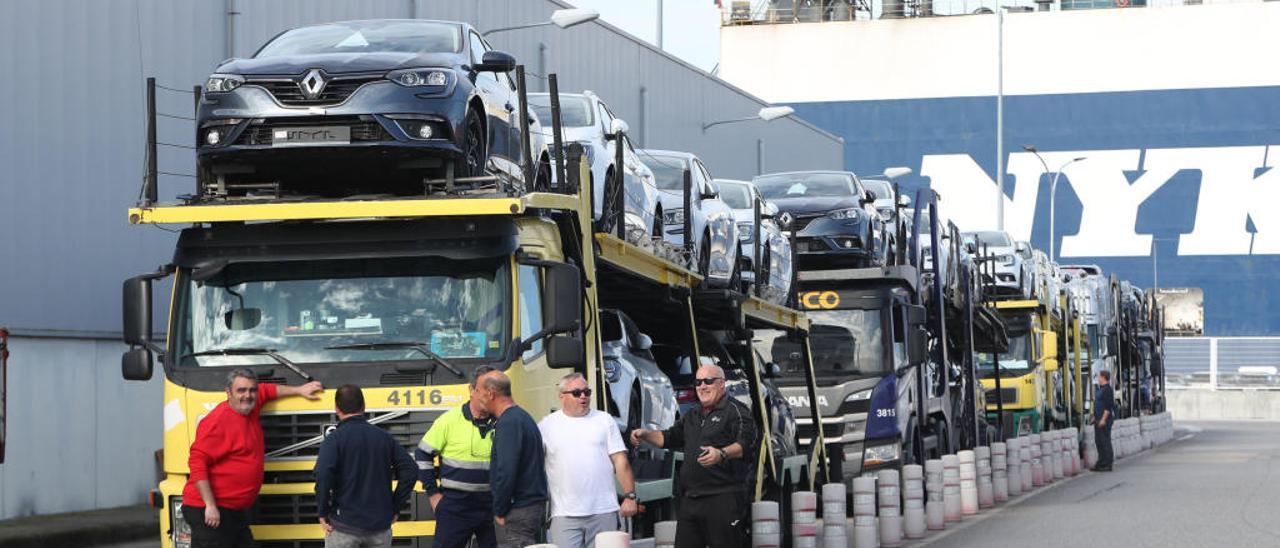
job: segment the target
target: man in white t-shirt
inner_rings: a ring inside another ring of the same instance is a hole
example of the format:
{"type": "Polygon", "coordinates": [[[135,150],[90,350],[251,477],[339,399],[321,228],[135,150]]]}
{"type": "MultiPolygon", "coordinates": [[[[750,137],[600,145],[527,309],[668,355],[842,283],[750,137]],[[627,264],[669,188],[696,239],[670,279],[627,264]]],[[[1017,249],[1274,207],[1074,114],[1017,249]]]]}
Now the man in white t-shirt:
{"type": "Polygon", "coordinates": [[[609,414],[590,409],[591,392],[583,375],[574,373],[563,378],[558,385],[562,409],[547,416],[539,422],[539,426],[545,451],[545,469],[550,493],[552,518],[548,541],[561,548],[593,548],[596,534],[618,530],[620,516],[629,517],[638,513],[633,476],[627,457],[626,449],[615,421],[609,414]],[[625,490],[620,506],[614,479],[625,490]]]}

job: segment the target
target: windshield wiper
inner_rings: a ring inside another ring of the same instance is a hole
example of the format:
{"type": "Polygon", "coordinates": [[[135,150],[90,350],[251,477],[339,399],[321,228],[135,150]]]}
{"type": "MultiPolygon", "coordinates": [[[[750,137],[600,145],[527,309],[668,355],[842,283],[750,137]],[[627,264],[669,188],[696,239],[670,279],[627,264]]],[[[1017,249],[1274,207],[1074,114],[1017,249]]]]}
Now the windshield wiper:
{"type": "MultiPolygon", "coordinates": [[[[325,347],[326,350],[372,350],[411,349],[417,351],[454,374],[461,378],[465,376],[462,372],[430,349],[427,345],[422,343],[405,341],[401,342],[360,343],[325,347]]],[[[428,374],[434,374],[434,366],[428,374]]]]}
{"type": "Polygon", "coordinates": [[[186,354],[180,357],[181,360],[189,357],[212,356],[265,356],[269,357],[309,382],[314,381],[314,377],[304,371],[291,361],[278,354],[276,350],[264,348],[227,348],[223,349],[216,349],[186,354]]]}

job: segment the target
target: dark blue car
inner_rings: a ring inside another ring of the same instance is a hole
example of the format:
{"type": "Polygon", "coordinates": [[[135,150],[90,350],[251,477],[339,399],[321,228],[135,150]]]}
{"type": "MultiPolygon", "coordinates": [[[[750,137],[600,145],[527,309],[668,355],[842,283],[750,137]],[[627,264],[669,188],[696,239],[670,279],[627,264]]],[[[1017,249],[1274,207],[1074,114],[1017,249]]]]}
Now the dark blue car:
{"type": "Polygon", "coordinates": [[[807,171],[760,175],[753,180],[764,199],[779,209],[777,217],[785,232],[793,227],[796,232],[795,249],[800,267],[806,269],[838,267],[864,267],[884,264],[886,250],[882,218],[874,207],[875,198],[863,187],[855,174],[843,171],[807,171]]]}
{"type": "MultiPolygon", "coordinates": [[[[344,196],[369,193],[420,194],[446,177],[464,178],[496,175],[523,188],[517,90],[510,73],[515,67],[514,57],[494,50],[466,23],[422,20],[364,20],[321,24],[283,31],[250,58],[226,60],[208,79],[198,108],[197,137],[198,180],[201,194],[208,197],[257,195],[272,192],[312,196],[344,196]]],[[[536,116],[529,110],[535,188],[550,180],[550,166],[536,116]]],[[[459,187],[494,185],[495,181],[461,180],[459,187]]]]}

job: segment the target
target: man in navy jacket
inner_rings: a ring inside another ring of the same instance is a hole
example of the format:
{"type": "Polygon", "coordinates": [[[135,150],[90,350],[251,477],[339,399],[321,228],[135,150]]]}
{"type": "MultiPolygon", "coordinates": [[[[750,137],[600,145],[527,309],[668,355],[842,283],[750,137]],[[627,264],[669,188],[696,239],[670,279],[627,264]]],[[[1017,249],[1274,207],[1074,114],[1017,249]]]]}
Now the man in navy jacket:
{"type": "Polygon", "coordinates": [[[326,548],[367,547],[390,547],[392,537],[390,528],[400,510],[407,506],[417,479],[417,466],[406,451],[384,430],[368,423],[364,414],[365,405],[362,391],[354,385],[343,385],[335,394],[336,412],[340,422],[322,443],[315,467],[317,505],[320,523],[325,531],[326,548]],[[393,480],[398,482],[393,493],[391,487],[393,480]]]}

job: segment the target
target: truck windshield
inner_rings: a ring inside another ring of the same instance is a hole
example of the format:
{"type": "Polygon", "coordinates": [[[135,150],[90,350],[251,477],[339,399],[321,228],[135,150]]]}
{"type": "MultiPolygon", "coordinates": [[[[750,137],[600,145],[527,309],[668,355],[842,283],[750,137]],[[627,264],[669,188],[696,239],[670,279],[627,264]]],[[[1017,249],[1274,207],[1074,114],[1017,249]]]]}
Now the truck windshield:
{"type": "Polygon", "coordinates": [[[295,363],[325,363],[427,360],[423,352],[407,346],[384,343],[415,343],[448,360],[493,360],[503,357],[504,341],[510,340],[510,272],[505,258],[456,262],[435,257],[383,259],[377,261],[341,260],[230,264],[204,280],[199,270],[179,284],[174,328],[178,367],[203,367],[276,364],[272,357],[259,355],[191,355],[204,352],[252,348],[269,349],[295,363]]]}
{"type": "MultiPolygon", "coordinates": [[[[820,376],[860,377],[879,376],[890,372],[891,368],[884,359],[882,322],[880,310],[850,309],[810,312],[810,347],[815,373],[820,376]]],[[[798,358],[795,364],[788,363],[786,369],[789,373],[794,366],[797,373],[802,373],[798,358]]],[[[781,358],[775,349],[775,359],[781,358]]]]}
{"type": "MultiPolygon", "coordinates": [[[[1007,372],[1017,375],[1025,374],[1031,367],[1031,350],[1028,332],[1016,333],[1010,332],[1008,340],[1009,344],[1007,353],[998,355],[1002,373],[1007,372]]],[[[993,355],[988,353],[979,353],[979,373],[985,376],[994,376],[994,371],[993,355]]]]}

